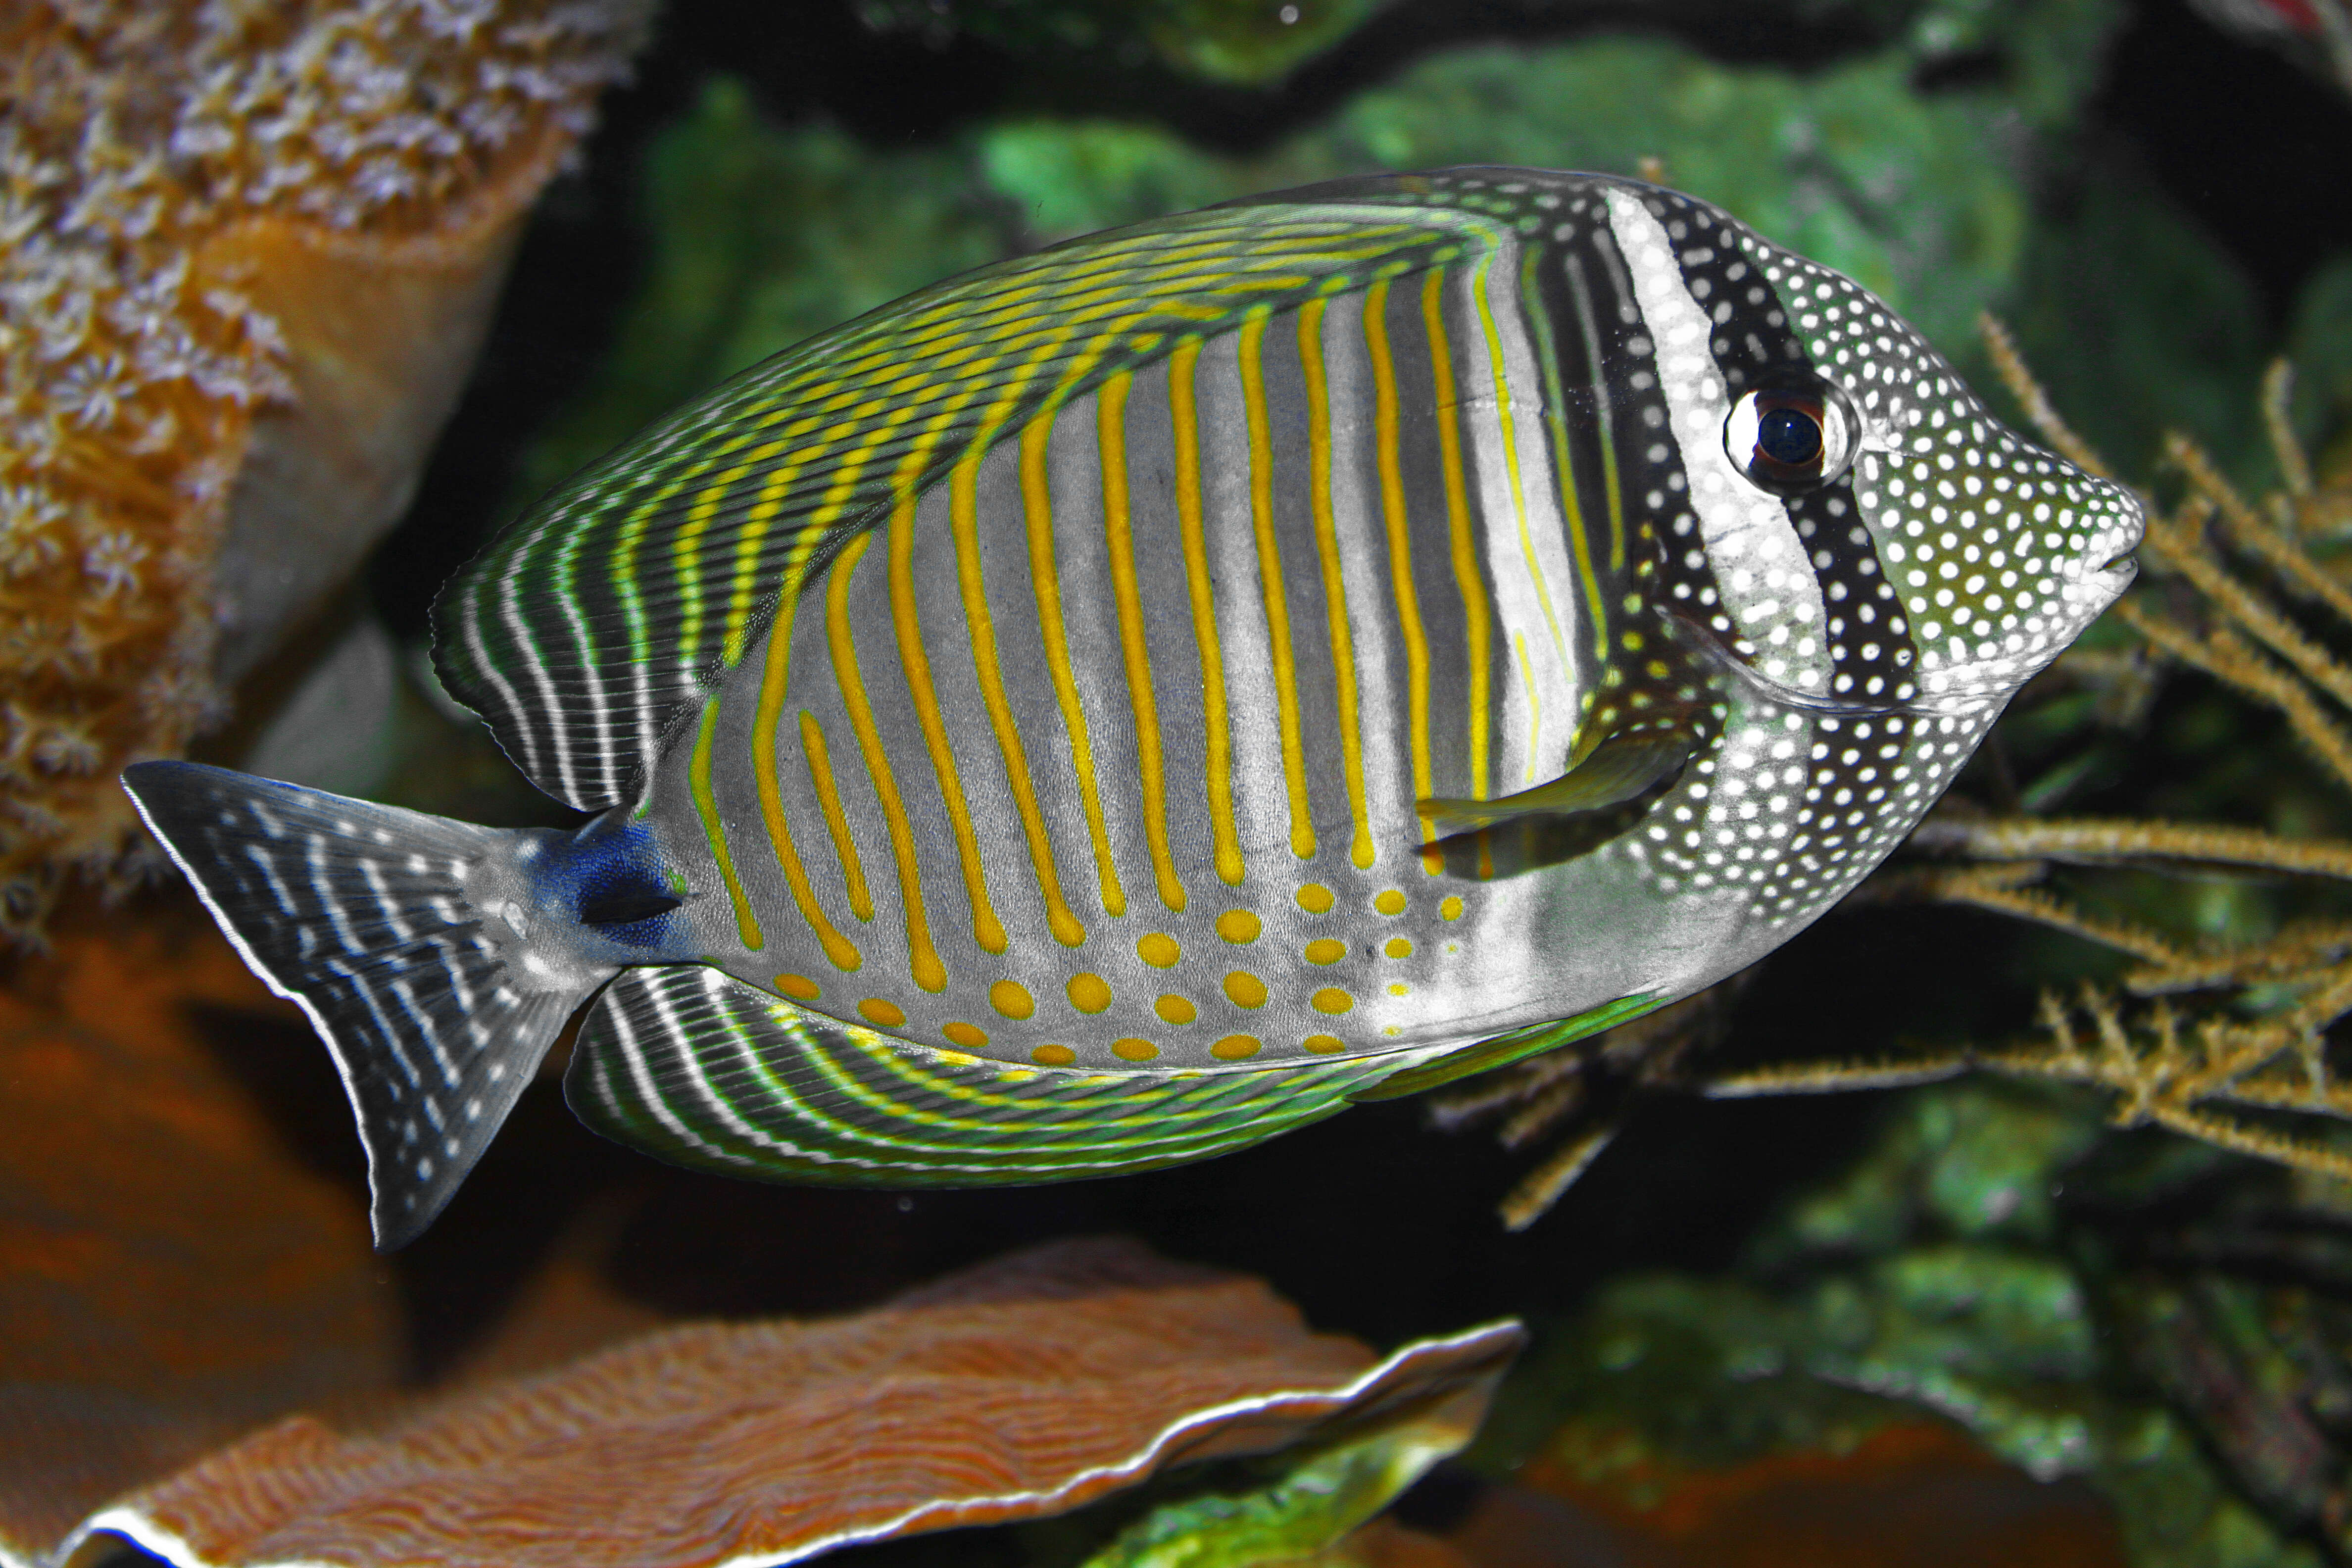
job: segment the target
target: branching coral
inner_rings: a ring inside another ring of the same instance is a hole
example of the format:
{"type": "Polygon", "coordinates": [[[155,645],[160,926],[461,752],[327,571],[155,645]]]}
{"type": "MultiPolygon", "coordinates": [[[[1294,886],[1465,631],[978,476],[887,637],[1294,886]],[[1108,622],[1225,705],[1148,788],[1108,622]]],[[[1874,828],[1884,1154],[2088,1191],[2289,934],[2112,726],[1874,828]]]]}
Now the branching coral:
{"type": "Polygon", "coordinates": [[[304,359],[338,358],[347,377],[377,368],[348,341],[307,345],[278,297],[350,294],[355,247],[412,247],[483,225],[478,202],[494,191],[516,212],[585,126],[594,91],[619,71],[637,29],[636,0],[316,0],[284,5],[151,5],[137,0],[50,0],[13,8],[0,23],[0,934],[33,932],[65,866],[114,866],[132,822],[112,776],[128,761],[177,752],[217,709],[215,655],[221,617],[213,564],[242,504],[239,481],[267,414],[320,401],[304,359]]]}
{"type": "MultiPolygon", "coordinates": [[[[2294,919],[2257,939],[2197,941],[2093,907],[2056,872],[2150,870],[2352,881],[2352,841],[2168,818],[2077,819],[1986,813],[1955,800],[1912,836],[1908,849],[1959,864],[1903,860],[1856,896],[1972,906],[2061,930],[2133,962],[2118,983],[2042,997],[2037,1037],[2012,1044],[1881,1059],[1789,1062],[1727,1075],[1705,1071],[1689,1047],[1721,1026],[1712,994],[1461,1091],[1437,1108],[1442,1123],[1502,1114],[1504,1142],[1516,1147],[1567,1121],[1566,1142],[1503,1204],[1507,1222],[1524,1226],[1549,1206],[1608,1141],[1619,1106],[1601,1108],[1593,1083],[1692,1089],[1720,1098],[1889,1087],[1981,1069],[2089,1085],[2113,1094],[2117,1124],[2153,1122],[2209,1142],[2339,1178],[2352,1178],[2352,1151],[2330,1136],[2329,1121],[2352,1119],[2352,1079],[2338,1071],[2326,1032],[2352,1011],[2352,919],[2294,919]]],[[[2093,648],[2068,654],[2060,672],[2095,686],[2131,684],[2149,659],[2203,673],[2237,697],[2276,711],[2335,790],[2352,801],[2352,666],[2329,646],[2352,635],[2352,585],[2313,545],[2352,535],[2352,471],[2316,475],[2288,419],[2292,373],[2282,361],[2264,383],[2263,413],[2280,482],[2260,503],[2248,500],[2193,440],[2171,437],[2165,459],[2181,491],[2169,509],[2150,508],[2142,584],[2112,613],[2144,646],[2126,654],[2093,648]]],[[[1985,338],[1999,371],[2052,446],[2094,473],[2108,469],[2057,414],[1999,323],[1985,319],[1985,338]]]]}

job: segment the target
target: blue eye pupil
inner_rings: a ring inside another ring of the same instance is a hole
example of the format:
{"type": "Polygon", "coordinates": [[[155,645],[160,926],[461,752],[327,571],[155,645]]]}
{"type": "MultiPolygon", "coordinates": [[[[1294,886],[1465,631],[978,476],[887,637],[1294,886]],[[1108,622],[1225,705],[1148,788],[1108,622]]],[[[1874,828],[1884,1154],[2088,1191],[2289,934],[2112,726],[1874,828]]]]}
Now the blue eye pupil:
{"type": "Polygon", "coordinates": [[[1783,406],[1765,413],[1759,424],[1756,445],[1760,453],[1776,463],[1798,468],[1812,463],[1822,453],[1822,431],[1819,422],[1802,410],[1783,406]]]}

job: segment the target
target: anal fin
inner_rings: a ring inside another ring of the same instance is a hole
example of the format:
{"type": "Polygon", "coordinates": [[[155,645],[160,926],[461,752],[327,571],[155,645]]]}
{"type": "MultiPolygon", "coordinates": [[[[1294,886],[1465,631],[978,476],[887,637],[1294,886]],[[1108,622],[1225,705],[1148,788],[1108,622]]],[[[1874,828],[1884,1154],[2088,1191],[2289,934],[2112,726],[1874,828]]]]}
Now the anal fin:
{"type": "Polygon", "coordinates": [[[1334,1059],[1266,1069],[1184,1073],[1026,1068],[910,1042],[813,1013],[704,965],[626,969],[604,992],[583,1029],[565,1079],[572,1110],[594,1131],[673,1163],[744,1178],[861,1187],[1022,1185],[1127,1173],[1201,1160],[1244,1148],[1346,1109],[1351,1094],[1428,1054],[1334,1059]]]}

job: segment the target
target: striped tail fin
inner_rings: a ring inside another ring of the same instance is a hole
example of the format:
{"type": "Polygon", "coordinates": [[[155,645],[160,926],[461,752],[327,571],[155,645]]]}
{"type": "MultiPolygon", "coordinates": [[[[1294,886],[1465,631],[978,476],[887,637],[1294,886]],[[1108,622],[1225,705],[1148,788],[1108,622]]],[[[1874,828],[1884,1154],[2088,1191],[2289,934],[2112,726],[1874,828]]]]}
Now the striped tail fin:
{"type": "Polygon", "coordinates": [[[404,1246],[431,1224],[489,1142],[570,1015],[612,971],[571,964],[509,965],[532,919],[522,864],[549,835],[494,830],[194,763],[154,761],[128,768],[122,781],[144,817],[255,973],[306,1012],[333,1056],[368,1153],[374,1239],[381,1251],[404,1246]]]}

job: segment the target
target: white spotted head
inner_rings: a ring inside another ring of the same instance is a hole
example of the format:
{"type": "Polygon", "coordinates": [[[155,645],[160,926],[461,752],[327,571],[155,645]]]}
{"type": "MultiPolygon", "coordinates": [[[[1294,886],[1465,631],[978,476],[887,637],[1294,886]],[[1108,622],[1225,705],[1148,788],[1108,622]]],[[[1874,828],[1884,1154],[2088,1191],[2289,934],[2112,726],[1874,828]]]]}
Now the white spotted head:
{"type": "Polygon", "coordinates": [[[1865,595],[1878,601],[1866,642],[1892,649],[1883,691],[1864,692],[1843,677],[1836,696],[1885,698],[1952,711],[2000,703],[2058,655],[2130,584],[2145,518],[2132,493],[2030,443],[2001,424],[1926,340],[1874,295],[1844,276],[1769,243],[1720,212],[1685,196],[1629,184],[1612,194],[1621,240],[1666,239],[1674,255],[1675,292],[1694,302],[1720,391],[1706,411],[1721,426],[1725,464],[1707,479],[1751,507],[1785,509],[1824,574],[1839,556],[1877,578],[1865,595]]]}

